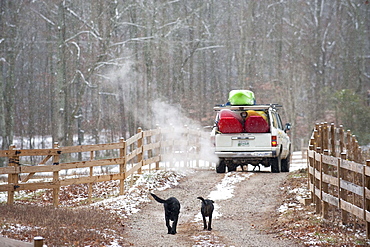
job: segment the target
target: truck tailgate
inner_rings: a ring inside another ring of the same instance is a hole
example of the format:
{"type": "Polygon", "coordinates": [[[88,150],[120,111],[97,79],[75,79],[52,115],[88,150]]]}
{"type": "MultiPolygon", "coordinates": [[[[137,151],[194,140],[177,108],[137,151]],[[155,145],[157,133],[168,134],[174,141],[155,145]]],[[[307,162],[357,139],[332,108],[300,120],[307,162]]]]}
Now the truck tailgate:
{"type": "Polygon", "coordinates": [[[238,133],[236,134],[219,134],[215,136],[216,147],[216,151],[247,151],[266,150],[271,149],[271,133],[238,133]]]}

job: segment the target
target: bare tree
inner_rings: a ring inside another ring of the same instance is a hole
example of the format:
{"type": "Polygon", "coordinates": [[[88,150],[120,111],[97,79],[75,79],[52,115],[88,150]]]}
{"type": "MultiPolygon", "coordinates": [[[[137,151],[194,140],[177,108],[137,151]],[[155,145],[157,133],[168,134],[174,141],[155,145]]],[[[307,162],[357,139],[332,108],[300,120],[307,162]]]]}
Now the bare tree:
{"type": "MultiPolygon", "coordinates": [[[[138,126],[150,128],[155,126],[151,105],[154,100],[159,99],[183,109],[183,113],[205,125],[213,124],[213,105],[227,102],[228,92],[233,89],[252,89],[255,93],[258,103],[279,103],[284,105],[284,116],[286,120],[300,127],[292,129],[292,136],[298,149],[299,140],[308,136],[312,125],[317,121],[341,121],[344,115],[333,110],[338,98],[331,96],[347,88],[360,95],[359,104],[365,105],[367,93],[370,89],[369,62],[369,5],[355,0],[325,1],[295,1],[291,0],[243,1],[219,0],[191,1],[69,1],[65,0],[15,1],[5,0],[0,2],[1,11],[0,54],[0,129],[2,149],[6,149],[13,141],[14,135],[23,136],[31,149],[37,135],[46,136],[51,135],[63,145],[73,145],[73,136],[78,135],[78,144],[83,142],[83,132],[93,136],[93,142],[113,140],[117,135],[125,136],[135,134],[138,126]]],[[[351,108],[345,104],[340,104],[344,111],[351,108]]],[[[358,118],[354,122],[363,121],[358,118]]]]}

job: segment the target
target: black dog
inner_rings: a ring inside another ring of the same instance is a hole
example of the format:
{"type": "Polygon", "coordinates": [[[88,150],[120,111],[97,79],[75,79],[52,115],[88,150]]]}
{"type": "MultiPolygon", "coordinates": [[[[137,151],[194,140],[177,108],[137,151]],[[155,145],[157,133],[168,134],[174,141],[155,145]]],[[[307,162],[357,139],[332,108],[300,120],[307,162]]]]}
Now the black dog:
{"type": "Polygon", "coordinates": [[[214,208],[214,204],[213,206],[214,201],[212,200],[205,199],[201,197],[197,197],[197,199],[199,199],[202,201],[201,212],[203,219],[204,227],[204,231],[205,229],[210,230],[212,230],[211,226],[212,222],[212,215],[214,208]],[[206,217],[209,217],[208,229],[207,226],[206,221],[206,217]]]}
{"type": "Polygon", "coordinates": [[[162,203],[164,204],[166,225],[168,229],[168,234],[177,234],[176,230],[178,219],[178,218],[180,211],[180,204],[178,200],[174,197],[171,197],[166,200],[164,200],[160,198],[154,194],[150,193],[157,202],[162,203]],[[172,228],[170,225],[170,220],[173,221],[172,228]]]}

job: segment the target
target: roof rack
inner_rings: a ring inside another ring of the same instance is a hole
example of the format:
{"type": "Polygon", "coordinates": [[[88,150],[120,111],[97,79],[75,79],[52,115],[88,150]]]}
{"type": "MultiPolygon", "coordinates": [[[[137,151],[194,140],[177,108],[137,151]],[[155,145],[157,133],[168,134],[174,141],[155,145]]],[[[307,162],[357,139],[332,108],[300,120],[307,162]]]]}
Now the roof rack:
{"type": "Polygon", "coordinates": [[[282,107],[282,105],[276,104],[256,104],[254,105],[216,105],[214,108],[214,110],[219,111],[223,109],[238,110],[255,110],[266,109],[271,107],[274,108],[278,107],[282,107]]]}

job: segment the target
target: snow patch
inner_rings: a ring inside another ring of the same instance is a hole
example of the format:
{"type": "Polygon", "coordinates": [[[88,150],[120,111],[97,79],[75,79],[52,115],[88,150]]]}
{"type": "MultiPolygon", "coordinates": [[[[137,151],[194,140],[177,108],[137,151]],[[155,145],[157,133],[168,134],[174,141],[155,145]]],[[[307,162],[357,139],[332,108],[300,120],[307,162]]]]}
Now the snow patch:
{"type": "Polygon", "coordinates": [[[216,186],[216,190],[211,192],[210,193],[208,197],[212,200],[216,201],[217,200],[226,200],[233,197],[234,188],[236,184],[244,180],[254,174],[255,173],[227,173],[221,182],[217,185],[216,186]]]}
{"type": "MultiPolygon", "coordinates": [[[[194,247],[222,247],[226,246],[226,245],[219,243],[217,236],[211,235],[213,236],[204,235],[201,235],[197,236],[192,236],[192,238],[196,243],[191,246],[194,247]],[[210,239],[211,237],[212,239],[212,240],[210,239]]],[[[231,245],[230,247],[232,247],[231,245]]]]}
{"type": "Polygon", "coordinates": [[[178,180],[187,175],[184,173],[176,173],[173,171],[156,171],[142,174],[133,186],[123,195],[106,199],[89,205],[89,207],[100,208],[111,211],[121,217],[126,218],[130,215],[134,214],[140,211],[139,207],[141,203],[149,202],[150,200],[148,197],[149,192],[155,189],[158,190],[164,190],[178,184],[178,180]]]}
{"type": "MultiPolygon", "coordinates": [[[[254,174],[255,173],[245,173],[235,172],[232,172],[225,174],[225,176],[220,183],[216,185],[216,190],[210,192],[210,193],[206,199],[210,199],[214,201],[215,201],[214,206],[213,218],[215,219],[220,217],[222,214],[218,212],[220,207],[217,203],[217,201],[222,200],[226,200],[232,198],[233,196],[234,189],[236,184],[248,178],[254,174]]],[[[193,221],[194,222],[202,221],[202,216],[200,212],[195,216],[195,217],[193,221]]]]}

